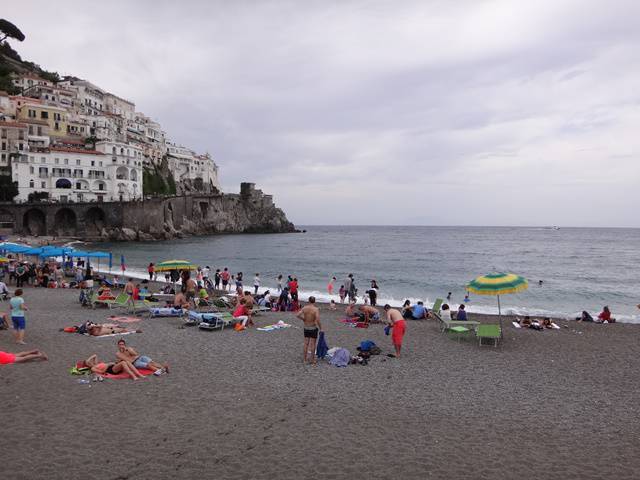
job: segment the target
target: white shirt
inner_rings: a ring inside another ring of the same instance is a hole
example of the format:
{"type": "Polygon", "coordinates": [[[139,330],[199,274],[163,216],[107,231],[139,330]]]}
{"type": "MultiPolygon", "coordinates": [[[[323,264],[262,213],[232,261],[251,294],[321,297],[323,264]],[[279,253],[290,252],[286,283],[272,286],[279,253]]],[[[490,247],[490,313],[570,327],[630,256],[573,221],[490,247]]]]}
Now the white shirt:
{"type": "Polygon", "coordinates": [[[205,267],[202,271],[203,277],[207,277],[208,278],[210,273],[210,269],[205,267]]]}
{"type": "Polygon", "coordinates": [[[255,278],[254,276],[254,283],[253,281],[254,286],[260,286],[260,279],[257,275],[255,278]]]}
{"type": "Polygon", "coordinates": [[[8,293],[7,285],[4,282],[0,281],[0,293],[8,293]]]}
{"type": "Polygon", "coordinates": [[[451,310],[449,309],[445,310],[441,310],[440,312],[440,316],[442,320],[452,320],[451,315],[451,310]]]}

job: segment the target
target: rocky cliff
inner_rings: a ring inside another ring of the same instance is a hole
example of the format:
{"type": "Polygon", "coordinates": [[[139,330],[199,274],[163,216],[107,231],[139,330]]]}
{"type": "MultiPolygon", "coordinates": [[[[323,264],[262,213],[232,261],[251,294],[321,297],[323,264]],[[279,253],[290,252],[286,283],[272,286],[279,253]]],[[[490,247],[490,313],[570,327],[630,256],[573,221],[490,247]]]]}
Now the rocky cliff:
{"type": "Polygon", "coordinates": [[[264,194],[249,183],[242,183],[240,194],[194,195],[149,198],[144,201],[131,202],[54,203],[10,204],[0,205],[0,216],[6,224],[13,223],[13,233],[24,235],[51,236],[89,240],[122,241],[139,241],[162,240],[192,235],[201,235],[219,233],[283,233],[297,231],[282,210],[274,205],[272,197],[264,194]]]}
{"type": "Polygon", "coordinates": [[[124,213],[122,226],[104,227],[99,230],[99,237],[104,240],[119,241],[139,240],[143,241],[176,238],[192,235],[202,235],[218,233],[283,233],[296,231],[294,226],[287,218],[284,212],[275,206],[270,195],[265,195],[252,184],[242,184],[240,195],[234,194],[199,196],[194,195],[151,200],[130,204],[124,213]]]}

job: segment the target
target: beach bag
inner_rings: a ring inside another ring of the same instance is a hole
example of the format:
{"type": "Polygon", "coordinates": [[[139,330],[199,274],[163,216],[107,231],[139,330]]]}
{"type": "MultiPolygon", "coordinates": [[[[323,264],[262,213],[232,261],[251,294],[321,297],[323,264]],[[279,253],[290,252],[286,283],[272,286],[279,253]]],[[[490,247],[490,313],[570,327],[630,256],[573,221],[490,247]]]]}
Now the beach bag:
{"type": "Polygon", "coordinates": [[[373,341],[369,340],[366,340],[361,342],[359,347],[358,348],[359,351],[364,352],[369,352],[372,348],[376,346],[376,345],[373,341]]]}

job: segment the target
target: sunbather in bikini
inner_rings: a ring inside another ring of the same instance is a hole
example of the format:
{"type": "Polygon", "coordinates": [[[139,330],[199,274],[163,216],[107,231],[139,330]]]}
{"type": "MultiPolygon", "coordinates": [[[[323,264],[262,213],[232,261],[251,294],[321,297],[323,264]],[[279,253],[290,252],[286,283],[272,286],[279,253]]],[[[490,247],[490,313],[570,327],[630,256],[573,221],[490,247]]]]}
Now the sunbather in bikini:
{"type": "Polygon", "coordinates": [[[123,372],[129,375],[134,380],[145,377],[129,362],[125,361],[120,361],[116,362],[108,362],[110,363],[100,362],[91,367],[92,372],[100,375],[103,374],[111,374],[116,375],[123,372]]]}

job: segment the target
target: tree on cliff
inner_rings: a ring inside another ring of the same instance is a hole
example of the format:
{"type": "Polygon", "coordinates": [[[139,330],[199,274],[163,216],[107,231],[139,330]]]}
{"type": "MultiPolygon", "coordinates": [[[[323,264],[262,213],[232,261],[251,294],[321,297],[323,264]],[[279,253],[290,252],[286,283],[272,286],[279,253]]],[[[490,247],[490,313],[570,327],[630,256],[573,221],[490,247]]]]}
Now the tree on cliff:
{"type": "Polygon", "coordinates": [[[12,201],[19,193],[18,189],[17,182],[13,182],[11,176],[7,175],[0,175],[0,201],[12,201]]]}
{"type": "Polygon", "coordinates": [[[12,23],[4,19],[0,19],[0,44],[6,39],[11,38],[15,39],[21,42],[25,40],[25,36],[19,28],[12,23]]]}

